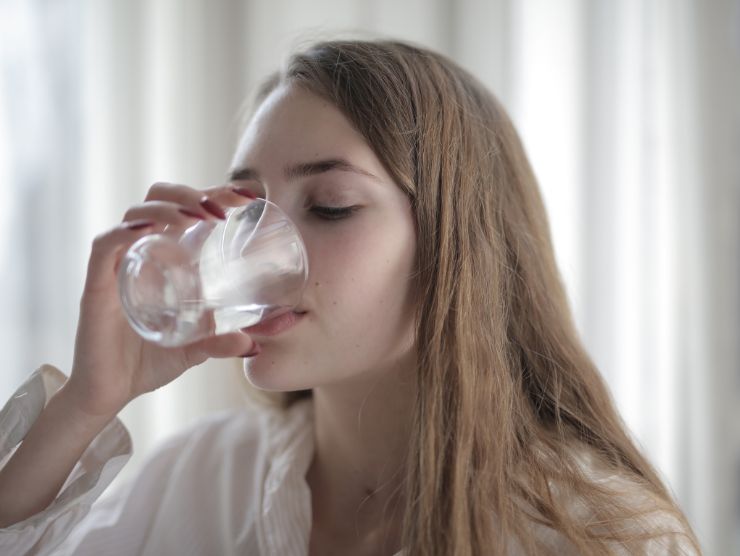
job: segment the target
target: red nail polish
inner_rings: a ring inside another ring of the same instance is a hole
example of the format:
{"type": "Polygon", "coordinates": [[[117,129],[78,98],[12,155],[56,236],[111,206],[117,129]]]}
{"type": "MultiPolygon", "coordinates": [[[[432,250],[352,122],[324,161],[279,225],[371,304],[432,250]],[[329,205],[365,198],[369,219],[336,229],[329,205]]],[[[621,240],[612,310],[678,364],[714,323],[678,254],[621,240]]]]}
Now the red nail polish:
{"type": "Polygon", "coordinates": [[[190,217],[195,218],[202,220],[204,220],[204,216],[200,214],[193,211],[188,210],[188,209],[181,208],[177,210],[183,214],[190,217]]]}
{"type": "Polygon", "coordinates": [[[210,200],[206,195],[200,201],[201,206],[207,211],[218,218],[224,220],[226,216],[225,212],[214,202],[210,200]]]}
{"type": "Polygon", "coordinates": [[[256,195],[255,195],[250,191],[246,188],[239,186],[233,186],[231,189],[233,192],[239,195],[252,199],[256,199],[256,195]]]}
{"type": "Polygon", "coordinates": [[[144,221],[138,220],[140,221],[134,221],[125,223],[125,226],[130,230],[138,230],[153,226],[155,222],[149,221],[144,221]]]}

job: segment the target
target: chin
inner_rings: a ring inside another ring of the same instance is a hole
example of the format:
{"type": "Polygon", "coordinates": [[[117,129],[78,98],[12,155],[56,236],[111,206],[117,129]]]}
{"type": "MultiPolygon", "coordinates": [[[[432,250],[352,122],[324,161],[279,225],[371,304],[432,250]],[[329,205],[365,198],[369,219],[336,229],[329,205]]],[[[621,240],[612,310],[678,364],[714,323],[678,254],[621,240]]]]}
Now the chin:
{"type": "Polygon", "coordinates": [[[306,389],[311,389],[313,385],[304,383],[305,375],[299,376],[295,373],[298,369],[294,366],[287,370],[285,365],[279,365],[274,361],[259,360],[261,354],[252,359],[245,357],[243,366],[244,374],[249,383],[255,388],[266,391],[283,392],[306,389]]]}

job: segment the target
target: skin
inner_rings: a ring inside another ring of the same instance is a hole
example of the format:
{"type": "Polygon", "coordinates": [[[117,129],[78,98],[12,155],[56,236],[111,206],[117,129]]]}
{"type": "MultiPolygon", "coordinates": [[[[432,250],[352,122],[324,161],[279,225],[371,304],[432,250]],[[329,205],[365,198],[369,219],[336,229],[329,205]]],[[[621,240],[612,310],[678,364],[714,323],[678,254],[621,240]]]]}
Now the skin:
{"type": "Polygon", "coordinates": [[[262,352],[245,360],[245,374],[252,384],[260,389],[285,391],[313,388],[314,396],[316,453],[306,477],[312,492],[313,525],[310,550],[312,554],[387,554],[399,549],[399,514],[389,520],[392,511],[400,512],[401,502],[393,490],[398,486],[413,396],[415,363],[413,307],[411,303],[410,280],[416,243],[413,212],[408,198],[394,182],[365,140],[334,105],[296,86],[281,86],[264,101],[243,136],[232,163],[235,183],[279,205],[299,228],[308,251],[310,275],[299,309],[307,312],[294,327],[272,337],[253,335],[262,352]],[[299,177],[285,176],[285,167],[329,159],[344,159],[359,171],[333,169],[299,177]],[[311,209],[316,206],[357,207],[349,216],[338,220],[326,220],[311,209]]]}
{"type": "Polygon", "coordinates": [[[236,357],[250,352],[255,344],[247,334],[239,332],[212,337],[180,348],[164,348],[144,341],[128,326],[118,298],[116,274],[118,263],[128,247],[145,234],[161,231],[168,225],[182,226],[192,224],[194,219],[216,219],[200,202],[205,193],[212,201],[235,206],[247,203],[247,199],[222,186],[200,191],[181,185],[158,183],[151,187],[144,203],[131,207],[125,214],[123,223],[97,236],[93,242],[81,302],[72,370],[69,379],[51,399],[31,427],[23,441],[0,472],[0,527],[11,525],[40,512],[52,502],[80,456],[99,432],[134,398],[167,384],[181,375],[185,370],[210,358],[236,357]],[[190,216],[183,214],[182,209],[188,210],[190,216]]]}
{"type": "Polygon", "coordinates": [[[221,358],[251,355],[245,362],[245,374],[254,386],[267,390],[314,389],[316,453],[306,476],[312,496],[311,554],[390,554],[400,549],[399,510],[404,502],[394,495],[408,439],[409,403],[413,399],[415,358],[409,284],[415,247],[414,219],[408,199],[392,181],[364,139],[332,104],[298,88],[280,87],[267,98],[245,132],[235,155],[233,182],[201,191],[181,184],[154,183],[143,203],[128,208],[121,224],[98,235],[93,242],[81,301],[73,364],[69,379],[47,404],[14,454],[0,471],[0,527],[11,525],[43,510],[55,499],[64,481],[91,441],[131,400],[177,379],[184,371],[212,357],[221,358]],[[295,326],[271,338],[236,331],[177,348],[164,348],[144,341],[130,329],[119,303],[116,272],[121,258],[130,245],[146,234],[217,217],[221,209],[250,202],[233,187],[242,187],[279,205],[299,228],[308,250],[310,276],[299,310],[306,311],[295,326]],[[285,176],[284,167],[342,158],[357,171],[324,165],[317,174],[285,176]],[[348,217],[329,221],[316,212],[316,206],[355,207],[348,217]],[[259,175],[240,172],[246,165],[259,175]]]}

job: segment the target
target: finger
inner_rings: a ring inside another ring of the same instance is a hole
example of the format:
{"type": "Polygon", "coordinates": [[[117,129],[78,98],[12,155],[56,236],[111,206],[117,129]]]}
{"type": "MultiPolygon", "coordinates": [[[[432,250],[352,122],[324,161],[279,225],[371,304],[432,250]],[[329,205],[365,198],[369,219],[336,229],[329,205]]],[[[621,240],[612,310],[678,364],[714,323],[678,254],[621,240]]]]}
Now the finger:
{"type": "Polygon", "coordinates": [[[217,202],[230,206],[240,206],[250,202],[259,196],[254,185],[258,182],[250,181],[251,182],[230,183],[205,189],[203,192],[211,199],[217,202]]]}
{"type": "Polygon", "coordinates": [[[167,201],[149,201],[144,203],[132,206],[126,211],[123,221],[144,220],[150,220],[167,224],[180,225],[186,225],[198,220],[204,220],[215,217],[209,213],[202,207],[184,207],[178,203],[167,201]]]}
{"type": "Polygon", "coordinates": [[[217,358],[224,358],[244,356],[257,350],[257,345],[250,336],[242,332],[233,332],[206,338],[183,348],[185,349],[189,359],[200,360],[203,356],[217,358]]]}
{"type": "Polygon", "coordinates": [[[225,219],[225,214],[223,209],[219,203],[209,198],[209,196],[203,192],[185,185],[162,182],[157,182],[151,186],[145,198],[145,204],[160,201],[179,204],[185,209],[193,213],[200,214],[207,219],[213,216],[219,219],[225,219]]]}
{"type": "Polygon", "coordinates": [[[168,201],[177,203],[184,206],[197,207],[199,200],[203,197],[204,192],[186,185],[163,182],[157,182],[150,186],[144,201],[168,201]]]}
{"type": "Polygon", "coordinates": [[[249,189],[242,186],[218,186],[207,189],[203,191],[204,195],[200,201],[201,205],[211,212],[218,215],[217,211],[222,210],[227,207],[237,207],[246,205],[258,197],[249,189]]]}
{"type": "Polygon", "coordinates": [[[149,233],[159,231],[163,226],[151,220],[139,220],[124,223],[96,237],[93,242],[88,265],[85,289],[89,291],[106,290],[115,284],[117,265],[118,261],[124,252],[136,241],[149,233]]]}
{"type": "Polygon", "coordinates": [[[256,193],[244,183],[237,184],[229,183],[210,187],[203,190],[199,190],[185,185],[162,182],[157,182],[151,186],[144,201],[169,201],[178,203],[186,207],[197,209],[202,203],[204,197],[217,205],[234,206],[239,206],[249,202],[256,197],[256,193]]]}

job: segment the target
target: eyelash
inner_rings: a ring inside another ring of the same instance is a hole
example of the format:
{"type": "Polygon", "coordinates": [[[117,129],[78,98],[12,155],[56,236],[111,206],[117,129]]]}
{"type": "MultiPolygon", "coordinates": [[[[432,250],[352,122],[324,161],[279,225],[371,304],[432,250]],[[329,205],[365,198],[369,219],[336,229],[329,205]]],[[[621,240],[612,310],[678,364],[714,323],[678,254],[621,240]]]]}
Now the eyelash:
{"type": "Polygon", "coordinates": [[[347,207],[336,207],[312,206],[311,211],[324,220],[338,220],[349,217],[357,208],[353,206],[347,207]]]}

